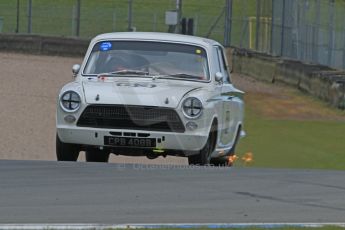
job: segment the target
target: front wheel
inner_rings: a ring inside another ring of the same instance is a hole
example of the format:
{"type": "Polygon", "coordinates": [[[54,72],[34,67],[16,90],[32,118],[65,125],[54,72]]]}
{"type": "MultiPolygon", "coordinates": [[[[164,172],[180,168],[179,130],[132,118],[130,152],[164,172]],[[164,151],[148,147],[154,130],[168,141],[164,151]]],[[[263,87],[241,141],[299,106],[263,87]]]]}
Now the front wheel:
{"type": "Polygon", "coordinates": [[[211,132],[204,147],[200,150],[199,154],[190,156],[188,156],[188,159],[189,165],[206,165],[210,164],[210,158],[212,151],[213,153],[214,140],[215,136],[215,132],[211,132]]]}
{"type": "Polygon", "coordinates": [[[62,142],[58,136],[57,134],[56,136],[56,152],[57,160],[60,161],[77,161],[79,154],[80,150],[78,145],[67,143],[62,142]]]}
{"type": "Polygon", "coordinates": [[[104,150],[102,150],[95,148],[91,148],[86,150],[86,161],[89,162],[102,162],[106,163],[108,162],[110,153],[104,150]]]}

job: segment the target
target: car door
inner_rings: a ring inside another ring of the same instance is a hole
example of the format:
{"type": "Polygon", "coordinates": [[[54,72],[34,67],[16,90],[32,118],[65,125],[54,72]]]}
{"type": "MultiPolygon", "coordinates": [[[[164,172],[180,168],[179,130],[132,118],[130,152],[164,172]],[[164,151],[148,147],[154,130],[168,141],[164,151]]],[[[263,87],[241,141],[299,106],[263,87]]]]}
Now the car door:
{"type": "Polygon", "coordinates": [[[219,69],[223,76],[223,83],[221,89],[222,105],[223,103],[222,110],[222,120],[220,138],[221,145],[226,146],[231,146],[235,140],[237,128],[238,120],[239,116],[238,115],[238,102],[235,96],[238,90],[234,88],[231,82],[226,59],[224,53],[223,48],[219,46],[215,46],[218,58],[219,69]]]}

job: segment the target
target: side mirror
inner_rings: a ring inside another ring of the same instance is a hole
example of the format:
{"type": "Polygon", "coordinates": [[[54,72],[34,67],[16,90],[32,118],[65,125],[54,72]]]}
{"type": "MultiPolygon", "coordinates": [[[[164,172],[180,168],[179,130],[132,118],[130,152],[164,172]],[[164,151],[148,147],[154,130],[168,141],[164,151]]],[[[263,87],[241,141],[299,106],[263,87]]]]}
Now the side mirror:
{"type": "Polygon", "coordinates": [[[217,72],[215,75],[215,80],[218,82],[222,82],[223,80],[223,74],[221,72],[217,72]]]}
{"type": "Polygon", "coordinates": [[[76,65],[73,65],[72,69],[73,77],[76,77],[79,72],[81,66],[78,64],[74,64],[76,65]]]}

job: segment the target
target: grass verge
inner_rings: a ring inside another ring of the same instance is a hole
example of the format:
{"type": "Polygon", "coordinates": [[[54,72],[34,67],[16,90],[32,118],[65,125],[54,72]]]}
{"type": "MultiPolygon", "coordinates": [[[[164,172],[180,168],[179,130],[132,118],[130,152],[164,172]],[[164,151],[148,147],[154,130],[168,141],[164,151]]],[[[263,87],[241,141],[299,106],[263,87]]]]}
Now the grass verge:
{"type": "MultiPolygon", "coordinates": [[[[260,167],[281,168],[327,169],[332,170],[345,170],[345,143],[344,138],[345,130],[344,113],[321,102],[308,96],[285,87],[284,87],[269,95],[261,98],[261,93],[253,92],[248,92],[246,99],[245,129],[248,135],[240,141],[239,147],[237,153],[239,157],[245,153],[249,152],[253,153],[254,159],[250,166],[260,167]]],[[[242,161],[235,162],[235,165],[240,166],[244,165],[242,161]]],[[[273,89],[276,86],[270,85],[273,89]]]]}

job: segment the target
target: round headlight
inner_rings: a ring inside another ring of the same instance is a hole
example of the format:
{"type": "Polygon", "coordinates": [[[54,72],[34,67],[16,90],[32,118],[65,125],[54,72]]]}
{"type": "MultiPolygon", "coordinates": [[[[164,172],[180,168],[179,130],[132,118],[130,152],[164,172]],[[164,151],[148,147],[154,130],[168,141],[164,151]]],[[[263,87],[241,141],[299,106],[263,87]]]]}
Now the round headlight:
{"type": "Polygon", "coordinates": [[[64,111],[69,112],[73,112],[77,111],[80,107],[81,101],[79,94],[73,91],[67,91],[61,96],[60,101],[60,105],[64,111]]]}
{"type": "Polygon", "coordinates": [[[202,112],[202,102],[197,98],[193,97],[189,97],[183,101],[182,107],[184,115],[188,118],[196,118],[200,116],[202,112]]]}

